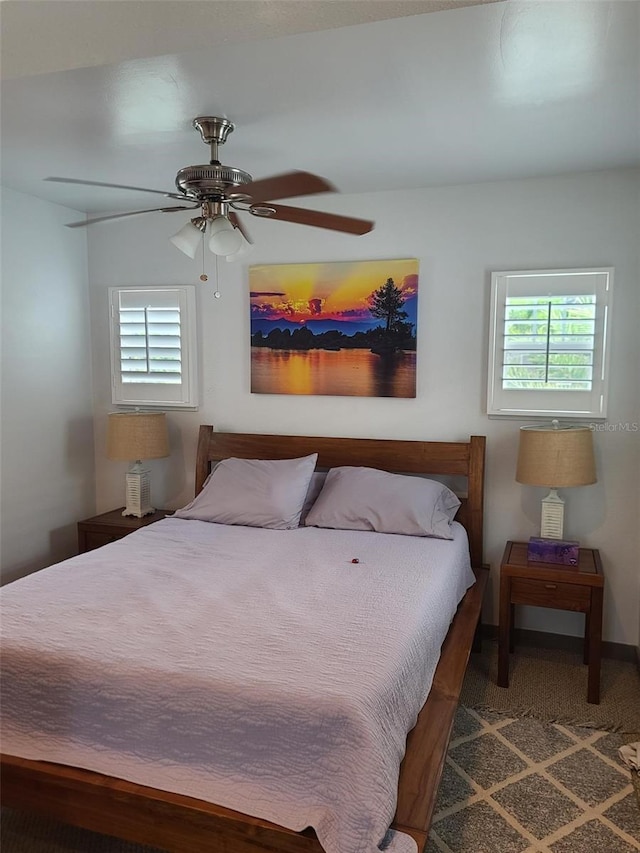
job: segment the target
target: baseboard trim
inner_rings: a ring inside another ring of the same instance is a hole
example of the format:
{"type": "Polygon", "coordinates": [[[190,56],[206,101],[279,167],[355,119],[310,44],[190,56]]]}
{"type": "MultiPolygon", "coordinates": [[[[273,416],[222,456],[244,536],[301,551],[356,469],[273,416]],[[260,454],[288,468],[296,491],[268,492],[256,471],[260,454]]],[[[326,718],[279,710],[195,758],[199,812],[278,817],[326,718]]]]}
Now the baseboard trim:
{"type": "MultiPolygon", "coordinates": [[[[583,644],[583,639],[578,637],[538,631],[527,629],[515,628],[515,643],[529,644],[545,648],[558,648],[582,654],[583,644]]],[[[636,662],[640,669],[640,648],[630,645],[608,641],[602,641],[602,657],[630,662],[636,662]]],[[[498,626],[484,624],[483,629],[483,636],[492,639],[498,639],[498,626]]]]}

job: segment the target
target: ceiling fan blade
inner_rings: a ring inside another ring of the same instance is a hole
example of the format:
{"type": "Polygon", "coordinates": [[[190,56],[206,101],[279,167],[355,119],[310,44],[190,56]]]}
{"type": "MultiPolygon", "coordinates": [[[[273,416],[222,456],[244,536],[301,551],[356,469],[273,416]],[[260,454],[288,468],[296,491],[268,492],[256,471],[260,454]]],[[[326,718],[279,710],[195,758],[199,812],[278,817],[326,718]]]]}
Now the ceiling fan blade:
{"type": "Polygon", "coordinates": [[[238,229],[244,238],[249,244],[253,244],[253,241],[245,228],[242,223],[240,219],[235,212],[229,212],[228,217],[229,219],[238,229]]]}
{"type": "Polygon", "coordinates": [[[323,212],[281,205],[270,205],[255,205],[250,208],[250,212],[257,216],[324,228],[358,235],[362,235],[372,230],[375,222],[323,212]],[[259,213],[260,209],[275,211],[272,213],[259,213]]]}
{"type": "Polygon", "coordinates": [[[336,188],[323,178],[304,171],[294,171],[254,181],[238,187],[237,193],[248,195],[253,198],[268,201],[275,199],[296,197],[326,192],[337,192],[336,188]]]}
{"type": "Polygon", "coordinates": [[[134,191],[145,192],[163,195],[168,198],[172,198],[181,200],[185,200],[185,196],[180,194],[172,193],[134,186],[115,184],[102,182],[68,178],[56,177],[45,177],[45,181],[79,185],[121,189],[134,191]]]}
{"type": "Polygon", "coordinates": [[[183,210],[192,210],[200,207],[199,204],[194,206],[182,206],[148,209],[109,215],[66,224],[66,227],[72,228],[83,227],[95,223],[153,212],[159,212],[168,213],[183,210]]]}

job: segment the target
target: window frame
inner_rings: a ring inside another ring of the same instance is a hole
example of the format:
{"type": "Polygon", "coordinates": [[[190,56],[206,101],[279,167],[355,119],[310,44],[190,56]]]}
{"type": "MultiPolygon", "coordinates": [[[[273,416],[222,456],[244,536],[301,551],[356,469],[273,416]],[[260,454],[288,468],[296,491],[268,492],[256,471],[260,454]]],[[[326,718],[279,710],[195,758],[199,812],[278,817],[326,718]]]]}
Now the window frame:
{"type": "Polygon", "coordinates": [[[198,405],[198,388],[196,314],[196,288],[192,285],[109,287],[110,366],[112,403],[117,406],[171,409],[196,409],[198,405]],[[176,306],[180,312],[181,382],[168,384],[159,382],[126,383],[122,381],[121,354],[120,312],[122,295],[141,294],[140,308],[145,308],[143,294],[149,293],[176,294],[176,306]]]}
{"type": "Polygon", "coordinates": [[[573,420],[604,420],[607,416],[612,305],[614,270],[612,267],[503,271],[491,272],[491,284],[487,396],[487,416],[495,418],[550,417],[569,418],[573,420]],[[540,297],[579,295],[595,295],[594,349],[586,351],[593,352],[592,388],[588,391],[561,389],[508,389],[502,387],[503,371],[505,364],[504,330],[507,298],[511,296],[540,297]]]}

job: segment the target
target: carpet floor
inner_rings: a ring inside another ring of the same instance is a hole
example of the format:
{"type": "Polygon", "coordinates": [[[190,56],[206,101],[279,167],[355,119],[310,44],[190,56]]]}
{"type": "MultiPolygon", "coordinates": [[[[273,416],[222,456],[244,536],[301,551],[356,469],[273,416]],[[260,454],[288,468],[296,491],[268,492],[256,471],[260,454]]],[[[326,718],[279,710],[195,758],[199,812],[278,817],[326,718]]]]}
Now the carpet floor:
{"type": "Polygon", "coordinates": [[[580,655],[564,650],[517,645],[515,653],[510,655],[509,689],[497,687],[497,641],[484,641],[481,655],[471,655],[461,697],[461,704],[478,709],[488,709],[520,717],[532,717],[539,720],[633,734],[640,732],[640,679],[635,663],[608,659],[602,660],[600,705],[587,704],[587,667],[582,664],[580,655]]]}
{"type": "MultiPolygon", "coordinates": [[[[640,732],[640,689],[634,664],[604,661],[601,706],[586,704],[586,670],[573,655],[547,650],[518,649],[511,660],[511,687],[507,690],[495,687],[495,643],[485,642],[482,655],[472,655],[452,735],[426,853],[638,853],[640,849],[640,810],[628,771],[620,762],[617,749],[640,732]]],[[[3,809],[1,829],[2,853],[162,853],[154,849],[78,829],[46,819],[3,809]]],[[[217,853],[214,843],[210,849],[184,853],[217,853]]]]}

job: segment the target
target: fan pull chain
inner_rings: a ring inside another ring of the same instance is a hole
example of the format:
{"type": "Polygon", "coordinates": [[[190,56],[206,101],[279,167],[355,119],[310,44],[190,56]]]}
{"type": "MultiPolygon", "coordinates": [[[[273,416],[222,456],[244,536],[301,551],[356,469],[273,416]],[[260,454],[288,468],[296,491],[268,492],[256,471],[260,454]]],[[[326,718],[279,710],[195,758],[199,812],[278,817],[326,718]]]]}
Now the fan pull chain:
{"type": "Polygon", "coordinates": [[[203,238],[201,242],[202,246],[202,273],[200,276],[200,281],[204,282],[208,281],[208,277],[205,272],[205,255],[206,233],[206,224],[205,226],[205,231],[203,235],[203,238]]]}
{"type": "MultiPolygon", "coordinates": [[[[202,273],[199,278],[203,282],[208,282],[208,276],[205,271],[206,245],[206,227],[205,229],[204,237],[202,241],[202,273]]],[[[215,273],[216,289],[213,294],[214,298],[219,299],[221,296],[218,286],[219,280],[218,255],[214,255],[215,259],[215,273]]]]}
{"type": "Polygon", "coordinates": [[[218,255],[215,255],[215,261],[216,285],[216,289],[214,292],[214,298],[218,299],[222,296],[218,288],[219,284],[219,278],[218,259],[218,255]]]}

